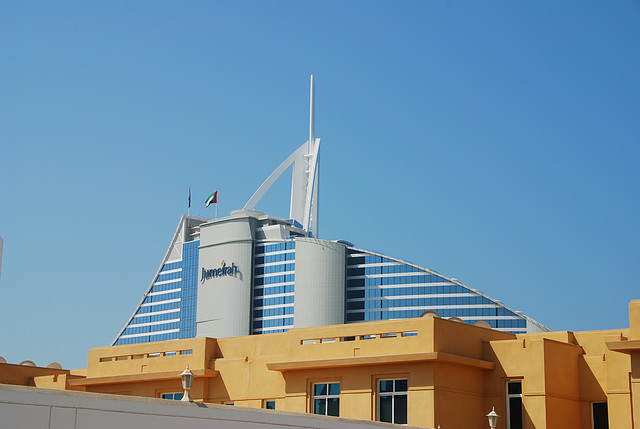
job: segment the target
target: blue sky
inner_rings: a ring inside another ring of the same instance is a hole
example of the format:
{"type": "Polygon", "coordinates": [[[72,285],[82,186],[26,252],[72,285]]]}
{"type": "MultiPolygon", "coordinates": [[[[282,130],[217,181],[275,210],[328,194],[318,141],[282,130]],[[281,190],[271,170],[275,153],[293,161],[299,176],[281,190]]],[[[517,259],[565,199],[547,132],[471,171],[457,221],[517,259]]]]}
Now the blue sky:
{"type": "MultiPolygon", "coordinates": [[[[154,276],[182,214],[187,212],[188,187],[192,186],[192,215],[214,217],[215,207],[204,208],[206,196],[218,189],[220,217],[242,207],[272,170],[308,137],[309,74],[316,79],[316,136],[321,138],[320,238],[349,240],[359,247],[402,258],[457,279],[556,330],[574,331],[628,327],[628,301],[640,298],[640,27],[640,2],[525,1],[199,2],[150,1],[40,2],[0,1],[0,235],[4,240],[0,293],[0,355],[13,364],[29,359],[42,367],[55,360],[67,368],[85,367],[88,348],[108,345],[127,321],[154,276]]],[[[256,209],[287,218],[289,182],[286,177],[264,197],[256,209]]]]}

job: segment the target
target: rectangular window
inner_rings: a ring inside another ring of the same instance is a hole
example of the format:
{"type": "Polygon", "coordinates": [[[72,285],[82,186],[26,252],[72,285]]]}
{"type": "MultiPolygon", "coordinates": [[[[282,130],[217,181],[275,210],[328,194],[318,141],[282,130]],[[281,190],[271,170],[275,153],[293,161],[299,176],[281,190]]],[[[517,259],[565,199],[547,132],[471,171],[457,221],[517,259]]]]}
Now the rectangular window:
{"type": "Polygon", "coordinates": [[[379,380],[378,385],[378,420],[384,422],[399,424],[407,424],[407,379],[394,379],[390,380],[379,380]]]}
{"type": "Polygon", "coordinates": [[[313,385],[312,405],[314,414],[333,416],[339,416],[339,407],[340,383],[317,383],[313,385]]]}
{"type": "Polygon", "coordinates": [[[608,420],[608,407],[607,402],[600,402],[598,403],[592,403],[592,413],[593,429],[609,429],[608,420]]]}
{"type": "Polygon", "coordinates": [[[507,382],[507,429],[523,429],[523,412],[522,389],[522,383],[519,381],[507,382]]]}
{"type": "Polygon", "coordinates": [[[177,400],[181,400],[183,397],[183,392],[179,392],[181,393],[165,393],[161,395],[161,398],[164,399],[177,400]]]}
{"type": "Polygon", "coordinates": [[[264,403],[263,407],[266,409],[276,410],[275,409],[275,400],[265,400],[264,403]]]}

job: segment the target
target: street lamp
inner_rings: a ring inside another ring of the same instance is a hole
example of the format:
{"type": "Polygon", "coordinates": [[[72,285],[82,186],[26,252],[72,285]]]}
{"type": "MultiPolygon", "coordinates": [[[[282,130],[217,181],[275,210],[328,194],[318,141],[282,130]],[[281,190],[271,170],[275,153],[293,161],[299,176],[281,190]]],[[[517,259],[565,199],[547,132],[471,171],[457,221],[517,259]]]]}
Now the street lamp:
{"type": "Polygon", "coordinates": [[[495,411],[495,407],[491,407],[493,408],[491,412],[490,413],[486,415],[488,419],[489,425],[491,429],[495,429],[497,425],[497,423],[499,416],[495,411]]]}
{"type": "Polygon", "coordinates": [[[190,397],[189,392],[192,386],[193,381],[194,377],[194,373],[189,370],[189,366],[187,364],[187,369],[181,374],[182,384],[184,391],[182,401],[194,402],[190,397]]]}

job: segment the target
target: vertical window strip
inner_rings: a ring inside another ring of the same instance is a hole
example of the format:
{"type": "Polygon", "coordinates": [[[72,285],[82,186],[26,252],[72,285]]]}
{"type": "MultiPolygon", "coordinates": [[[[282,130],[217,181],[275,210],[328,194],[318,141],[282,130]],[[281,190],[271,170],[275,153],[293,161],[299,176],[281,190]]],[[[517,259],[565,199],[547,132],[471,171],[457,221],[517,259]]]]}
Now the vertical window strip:
{"type": "Polygon", "coordinates": [[[512,381],[507,383],[507,429],[523,429],[523,411],[522,388],[522,381],[512,381]]]}

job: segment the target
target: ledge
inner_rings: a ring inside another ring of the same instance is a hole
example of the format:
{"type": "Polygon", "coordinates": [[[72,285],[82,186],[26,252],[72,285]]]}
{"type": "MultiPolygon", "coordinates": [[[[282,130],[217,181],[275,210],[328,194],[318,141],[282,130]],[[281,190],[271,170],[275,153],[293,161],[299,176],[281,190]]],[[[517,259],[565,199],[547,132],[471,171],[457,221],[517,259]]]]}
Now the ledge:
{"type": "Polygon", "coordinates": [[[492,362],[439,352],[432,352],[428,353],[422,353],[380,356],[353,357],[329,359],[281,362],[267,363],[267,369],[282,372],[295,370],[318,369],[336,367],[349,367],[371,365],[402,364],[418,362],[437,362],[448,363],[472,367],[483,370],[492,370],[496,365],[492,362]]]}
{"type": "MultiPolygon", "coordinates": [[[[180,380],[181,371],[167,371],[163,372],[147,373],[99,377],[90,377],[72,380],[68,380],[69,386],[87,386],[94,385],[115,384],[131,382],[151,381],[173,379],[180,380]]],[[[195,377],[204,377],[211,378],[219,376],[217,370],[204,369],[206,370],[193,370],[195,377]]]]}
{"type": "Polygon", "coordinates": [[[621,341],[606,342],[607,346],[610,350],[625,353],[630,353],[634,351],[640,351],[640,340],[625,340],[621,341]]]}

